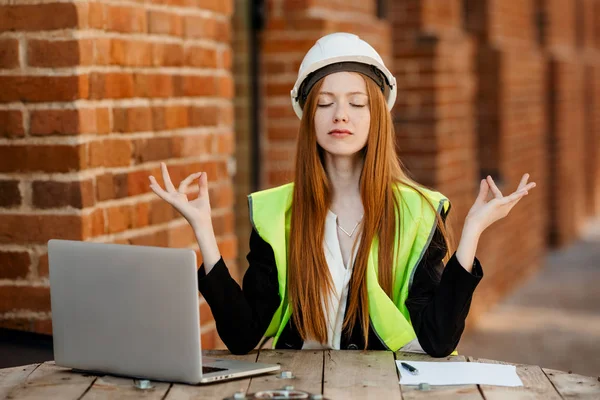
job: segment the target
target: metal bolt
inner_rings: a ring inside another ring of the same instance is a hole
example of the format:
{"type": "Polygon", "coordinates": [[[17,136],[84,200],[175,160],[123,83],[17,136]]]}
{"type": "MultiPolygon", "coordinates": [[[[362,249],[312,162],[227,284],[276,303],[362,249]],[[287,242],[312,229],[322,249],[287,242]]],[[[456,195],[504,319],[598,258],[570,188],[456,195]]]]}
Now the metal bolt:
{"type": "Polygon", "coordinates": [[[149,380],[134,380],[134,386],[138,389],[142,390],[146,390],[153,389],[154,387],[151,383],[151,381],[149,380]]]}
{"type": "Polygon", "coordinates": [[[283,387],[283,390],[289,391],[293,391],[294,390],[294,386],[288,385],[287,385],[283,387]]]}
{"type": "Polygon", "coordinates": [[[239,392],[234,393],[233,398],[236,399],[246,399],[245,393],[243,391],[239,391],[239,392]]]}
{"type": "Polygon", "coordinates": [[[295,377],[292,372],[293,371],[282,371],[277,377],[277,378],[284,379],[291,379],[295,378],[295,377]]]}

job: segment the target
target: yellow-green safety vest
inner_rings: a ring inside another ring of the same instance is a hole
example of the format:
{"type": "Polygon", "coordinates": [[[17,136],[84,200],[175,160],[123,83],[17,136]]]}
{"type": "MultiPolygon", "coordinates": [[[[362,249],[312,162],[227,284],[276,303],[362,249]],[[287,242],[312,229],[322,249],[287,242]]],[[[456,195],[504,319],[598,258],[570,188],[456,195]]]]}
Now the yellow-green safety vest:
{"type": "MultiPolygon", "coordinates": [[[[415,190],[402,184],[397,184],[396,191],[400,199],[400,210],[397,214],[395,246],[394,285],[391,300],[378,283],[378,239],[374,238],[370,251],[367,268],[367,283],[369,314],[374,331],[388,349],[396,351],[416,337],[405,302],[407,298],[414,272],[430,242],[437,226],[436,216],[433,210],[415,190]]],[[[280,303],[264,336],[273,338],[273,349],[290,318],[292,311],[287,298],[287,252],[291,218],[291,206],[293,195],[293,182],[278,187],[253,193],[248,195],[250,218],[254,228],[263,240],[270,244],[274,252],[278,276],[280,303]]],[[[450,207],[449,201],[440,193],[423,188],[419,188],[428,198],[438,213],[443,209],[446,214],[450,207]]]]}

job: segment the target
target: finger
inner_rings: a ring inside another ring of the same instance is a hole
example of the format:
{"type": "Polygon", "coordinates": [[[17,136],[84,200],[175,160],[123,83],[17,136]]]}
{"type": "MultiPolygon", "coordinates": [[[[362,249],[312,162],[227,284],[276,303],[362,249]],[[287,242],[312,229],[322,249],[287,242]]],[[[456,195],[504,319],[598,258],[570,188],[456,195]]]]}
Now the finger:
{"type": "Polygon", "coordinates": [[[504,197],[501,202],[503,204],[507,204],[513,202],[515,202],[519,200],[525,196],[528,195],[528,191],[524,189],[517,191],[508,196],[504,197]]]}
{"type": "Polygon", "coordinates": [[[166,164],[163,161],[161,164],[161,169],[166,191],[171,193],[175,192],[175,188],[170,178],[166,164]]]}
{"type": "Polygon", "coordinates": [[[193,182],[193,180],[198,178],[202,173],[203,172],[198,172],[190,175],[183,180],[180,184],[178,190],[179,193],[185,194],[188,188],[189,184],[193,182]]]}
{"type": "Polygon", "coordinates": [[[151,182],[150,189],[156,194],[164,200],[170,203],[170,201],[168,197],[168,193],[164,191],[153,176],[150,176],[149,178],[151,182]]]}
{"type": "Polygon", "coordinates": [[[208,189],[207,174],[203,172],[199,178],[199,197],[204,197],[208,198],[208,189]]]}
{"type": "Polygon", "coordinates": [[[509,213],[524,197],[528,195],[529,194],[525,191],[518,191],[520,192],[515,192],[513,195],[506,197],[510,199],[509,200],[506,204],[507,209],[507,213],[509,213]]]}
{"type": "Polygon", "coordinates": [[[496,185],[493,180],[491,176],[488,175],[486,179],[489,186],[493,194],[496,198],[502,198],[503,196],[501,192],[496,185]]]}
{"type": "Polygon", "coordinates": [[[150,175],[149,178],[151,186],[154,185],[162,189],[162,188],[154,176],[150,175]]]}
{"type": "Polygon", "coordinates": [[[522,187],[513,193],[526,192],[526,194],[527,194],[529,190],[530,190],[536,186],[535,182],[532,182],[522,187]]]}
{"type": "Polygon", "coordinates": [[[527,182],[530,176],[527,172],[526,174],[524,174],[521,180],[519,185],[518,186],[517,191],[518,191],[524,188],[527,184],[527,182]]]}
{"type": "Polygon", "coordinates": [[[475,202],[484,203],[488,196],[489,192],[489,185],[488,185],[486,180],[482,179],[480,183],[480,191],[478,196],[475,202]]]}

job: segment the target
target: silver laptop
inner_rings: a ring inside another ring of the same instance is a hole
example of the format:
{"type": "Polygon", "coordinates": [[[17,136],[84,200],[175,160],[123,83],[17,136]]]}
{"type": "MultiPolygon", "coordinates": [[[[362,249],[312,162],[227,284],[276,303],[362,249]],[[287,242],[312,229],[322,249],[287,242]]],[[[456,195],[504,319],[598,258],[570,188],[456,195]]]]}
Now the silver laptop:
{"type": "Polygon", "coordinates": [[[56,365],[77,369],[145,379],[198,384],[280,370],[280,365],[266,364],[202,357],[200,327],[196,255],[194,250],[93,243],[76,241],[50,240],[48,244],[54,352],[56,365]]]}

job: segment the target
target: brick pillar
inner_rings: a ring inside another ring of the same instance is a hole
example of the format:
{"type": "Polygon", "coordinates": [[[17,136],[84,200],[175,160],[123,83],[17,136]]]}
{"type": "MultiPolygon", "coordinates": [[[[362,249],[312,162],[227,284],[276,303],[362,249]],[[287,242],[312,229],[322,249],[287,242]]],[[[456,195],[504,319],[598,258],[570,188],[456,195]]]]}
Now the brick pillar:
{"type": "Polygon", "coordinates": [[[481,176],[491,174],[504,194],[510,194],[516,189],[523,174],[528,172],[538,186],[514,208],[509,216],[491,226],[481,239],[478,255],[486,265],[486,276],[474,305],[475,314],[486,309],[540,267],[545,253],[548,214],[546,189],[548,185],[547,156],[547,115],[545,105],[547,100],[546,65],[538,40],[535,1],[508,2],[497,0],[478,1],[468,0],[465,14],[467,29],[477,38],[476,69],[478,82],[477,113],[479,164],[481,176]]]}
{"type": "Polygon", "coordinates": [[[235,0],[235,11],[232,19],[233,31],[232,49],[235,55],[233,66],[233,70],[235,85],[235,96],[234,100],[236,144],[235,149],[236,170],[234,183],[235,199],[236,234],[239,239],[238,244],[238,268],[230,270],[234,278],[240,283],[248,265],[246,258],[249,250],[249,239],[252,229],[249,220],[249,214],[247,196],[253,191],[252,182],[254,169],[258,166],[252,165],[253,141],[251,126],[253,116],[251,107],[252,103],[251,68],[250,64],[251,58],[251,3],[245,0],[235,0]]]}
{"type": "Polygon", "coordinates": [[[588,203],[587,205],[588,215],[596,218],[600,216],[600,114],[596,111],[600,109],[600,60],[598,60],[598,54],[596,54],[593,66],[588,66],[586,70],[586,80],[590,86],[586,86],[587,92],[586,100],[587,107],[588,135],[586,145],[586,149],[589,153],[586,169],[590,174],[586,174],[587,182],[586,189],[588,193],[586,196],[588,203]]]}
{"type": "Polygon", "coordinates": [[[586,204],[586,217],[600,217],[600,113],[596,112],[600,109],[600,31],[599,27],[600,15],[600,0],[581,0],[578,14],[581,21],[578,25],[579,43],[582,48],[583,56],[583,61],[585,65],[584,81],[585,90],[584,99],[585,129],[586,133],[585,142],[586,156],[585,174],[586,181],[585,194],[586,204]]]}
{"type": "Polygon", "coordinates": [[[398,101],[393,113],[401,159],[418,182],[434,188],[447,195],[452,203],[449,225],[458,238],[465,216],[473,201],[477,183],[476,137],[473,124],[475,85],[473,70],[473,42],[463,29],[461,2],[456,0],[442,2],[430,1],[404,0],[390,3],[392,24],[394,69],[398,84],[398,101]]]}
{"type": "Polygon", "coordinates": [[[296,80],[300,64],[305,54],[319,38],[326,34],[340,31],[353,33],[358,35],[369,43],[380,53],[386,65],[390,63],[390,33],[388,23],[376,17],[376,0],[354,0],[341,3],[333,0],[307,0],[301,1],[279,0],[270,0],[268,25],[262,35],[262,77],[264,98],[263,103],[265,117],[261,124],[264,128],[261,143],[263,158],[261,183],[261,187],[271,187],[292,181],[295,155],[295,146],[299,125],[299,121],[292,108],[290,100],[290,92],[296,80]]]}
{"type": "MultiPolygon", "coordinates": [[[[159,176],[159,163],[166,160],[175,183],[195,171],[207,171],[218,243],[225,259],[235,265],[236,239],[234,232],[233,193],[228,164],[234,150],[230,32],[231,0],[205,2],[203,6],[166,5],[161,1],[115,3],[111,1],[70,2],[43,1],[24,5],[4,5],[0,7],[0,87],[0,230],[0,326],[51,333],[47,251],[46,242],[52,238],[144,245],[197,248],[191,230],[183,219],[149,190],[148,174],[159,176]]],[[[215,343],[216,335],[208,307],[202,300],[203,342],[209,348],[215,343]]]]}
{"type": "Polygon", "coordinates": [[[584,21],[578,9],[583,3],[579,1],[565,2],[554,0],[543,0],[538,3],[545,21],[543,38],[548,60],[548,83],[550,91],[549,101],[547,105],[550,118],[549,142],[550,146],[549,159],[549,166],[551,173],[550,183],[547,188],[550,207],[550,240],[553,245],[562,246],[575,240],[583,227],[586,215],[586,150],[585,85],[584,77],[585,69],[579,43],[581,37],[578,31],[578,25],[583,25],[584,21]]]}
{"type": "MultiPolygon", "coordinates": [[[[399,102],[395,114],[401,156],[418,181],[432,186],[449,197],[453,205],[450,221],[457,241],[467,212],[477,197],[479,178],[489,173],[499,180],[501,190],[508,194],[516,189],[522,173],[529,172],[543,188],[545,180],[545,64],[535,38],[533,2],[460,0],[442,2],[406,0],[393,3],[394,64],[399,83],[399,102]]],[[[517,281],[538,268],[545,246],[545,197],[538,191],[521,202],[508,219],[499,222],[485,232],[479,245],[477,255],[485,266],[486,277],[474,299],[470,321],[490,306],[517,281]]]]}
{"type": "MultiPolygon", "coordinates": [[[[589,210],[591,214],[596,217],[600,216],[600,113],[595,111],[590,114],[590,136],[588,149],[592,152],[590,159],[589,170],[592,171],[592,178],[588,187],[591,191],[589,210]]],[[[591,109],[596,110],[600,109],[600,62],[597,62],[593,68],[592,105],[591,109]]]]}

